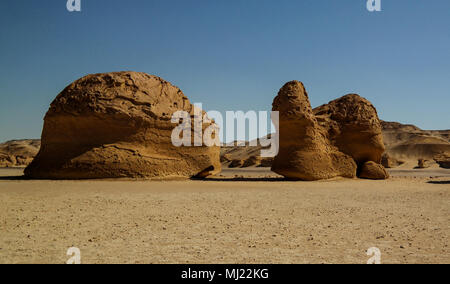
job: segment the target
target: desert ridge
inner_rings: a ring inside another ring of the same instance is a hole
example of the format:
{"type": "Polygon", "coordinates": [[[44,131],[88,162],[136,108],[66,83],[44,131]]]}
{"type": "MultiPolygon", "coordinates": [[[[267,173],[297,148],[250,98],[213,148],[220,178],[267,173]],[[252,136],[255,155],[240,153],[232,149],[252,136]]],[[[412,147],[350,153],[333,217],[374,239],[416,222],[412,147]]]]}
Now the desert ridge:
{"type": "Polygon", "coordinates": [[[29,165],[39,151],[40,147],[40,139],[25,139],[23,140],[14,140],[5,142],[0,144],[0,168],[13,167],[25,167],[29,165]]]}

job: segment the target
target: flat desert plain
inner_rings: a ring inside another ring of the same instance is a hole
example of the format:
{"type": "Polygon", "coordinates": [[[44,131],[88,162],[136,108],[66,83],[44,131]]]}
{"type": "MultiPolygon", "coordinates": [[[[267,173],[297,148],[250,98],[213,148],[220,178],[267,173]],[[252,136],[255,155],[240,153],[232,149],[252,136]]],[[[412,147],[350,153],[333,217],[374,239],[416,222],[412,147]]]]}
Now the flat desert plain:
{"type": "Polygon", "coordinates": [[[365,254],[370,247],[380,248],[382,263],[450,263],[450,171],[436,168],[421,170],[395,169],[390,180],[381,181],[340,179],[316,182],[291,182],[282,180],[267,169],[253,168],[242,170],[224,170],[220,175],[207,180],[169,181],[164,182],[123,180],[65,181],[21,180],[22,169],[0,169],[0,263],[64,263],[70,258],[65,254],[70,246],[81,249],[81,263],[352,263],[365,264],[370,257],[365,254]]]}

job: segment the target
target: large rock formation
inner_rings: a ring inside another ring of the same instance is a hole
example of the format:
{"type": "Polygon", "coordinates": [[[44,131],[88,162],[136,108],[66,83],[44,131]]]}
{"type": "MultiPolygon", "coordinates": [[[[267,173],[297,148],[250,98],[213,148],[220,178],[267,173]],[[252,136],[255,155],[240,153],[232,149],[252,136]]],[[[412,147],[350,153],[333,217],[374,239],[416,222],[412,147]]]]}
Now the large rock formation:
{"type": "MultiPolygon", "coordinates": [[[[382,158],[381,164],[386,168],[394,168],[406,164],[411,165],[417,162],[417,160],[423,158],[431,161],[442,153],[450,153],[450,130],[423,130],[413,125],[407,125],[396,122],[391,122],[381,121],[383,140],[386,150],[382,158]]],[[[262,148],[260,144],[256,147],[222,147],[225,153],[233,153],[233,159],[243,159],[252,155],[259,155],[262,148]]],[[[319,123],[323,124],[323,117],[318,116],[319,123]]],[[[321,107],[312,110],[317,112],[321,107]]]]}
{"type": "MultiPolygon", "coordinates": [[[[25,175],[32,178],[69,179],[110,178],[168,178],[204,176],[220,171],[219,147],[176,147],[172,145],[171,138],[172,131],[177,125],[171,123],[172,114],[181,110],[193,114],[193,106],[179,88],[158,77],[136,72],[120,72],[113,73],[89,75],[74,82],[61,92],[53,102],[45,117],[41,150],[35,159],[25,171],[25,175]]],[[[212,124],[203,124],[203,131],[212,124]]]]}
{"type": "Polygon", "coordinates": [[[353,157],[353,158],[360,167],[367,161],[373,161],[377,163],[381,163],[383,153],[385,152],[385,147],[383,142],[382,129],[380,121],[375,107],[367,100],[355,94],[350,94],[319,107],[313,110],[321,126],[327,130],[328,137],[332,144],[339,148],[340,151],[353,157]]]}
{"type": "Polygon", "coordinates": [[[319,124],[312,110],[307,93],[302,83],[297,81],[292,81],[283,86],[275,99],[273,103],[273,111],[278,111],[280,116],[279,126],[280,142],[280,150],[272,165],[272,170],[277,173],[291,179],[308,180],[316,180],[332,178],[338,176],[352,178],[356,176],[356,164],[350,156],[343,153],[330,143],[324,130],[319,124]]]}
{"type": "Polygon", "coordinates": [[[275,158],[272,170],[286,177],[304,180],[313,180],[330,178],[335,176],[350,177],[357,175],[375,179],[388,178],[389,176],[381,164],[382,156],[385,150],[382,133],[381,124],[374,106],[367,100],[355,94],[350,94],[312,110],[307,94],[302,83],[295,81],[286,84],[280,91],[273,104],[273,111],[280,111],[280,154],[275,158]]]}

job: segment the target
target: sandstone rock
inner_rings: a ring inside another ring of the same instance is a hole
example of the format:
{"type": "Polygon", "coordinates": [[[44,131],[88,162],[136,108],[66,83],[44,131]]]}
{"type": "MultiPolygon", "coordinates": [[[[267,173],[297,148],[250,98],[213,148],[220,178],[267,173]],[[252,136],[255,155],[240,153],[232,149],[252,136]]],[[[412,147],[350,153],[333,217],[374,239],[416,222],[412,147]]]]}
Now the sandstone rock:
{"type": "Polygon", "coordinates": [[[387,153],[384,153],[382,157],[382,159],[381,164],[386,168],[394,168],[399,166],[405,163],[402,161],[400,161],[392,157],[387,153]]]}
{"type": "Polygon", "coordinates": [[[387,179],[389,178],[389,174],[383,166],[379,164],[372,161],[368,161],[362,166],[361,171],[359,175],[360,178],[369,179],[382,180],[387,179]]]}
{"type": "MultiPolygon", "coordinates": [[[[113,73],[88,75],[76,81],[63,90],[52,103],[45,117],[41,151],[25,171],[25,175],[32,178],[67,179],[112,178],[154,178],[203,177],[220,171],[219,147],[174,147],[171,142],[171,132],[177,125],[171,123],[171,117],[174,112],[181,110],[186,111],[193,115],[193,106],[179,88],[158,77],[136,72],[119,72],[113,73]]],[[[210,125],[204,123],[203,130],[210,125]]]]}
{"type": "Polygon", "coordinates": [[[441,168],[450,169],[450,155],[449,153],[445,153],[443,154],[437,155],[434,159],[439,165],[441,168]]]}
{"type": "Polygon", "coordinates": [[[239,168],[243,166],[244,164],[244,160],[238,159],[234,159],[236,160],[232,160],[228,167],[231,168],[239,168]]]}
{"type": "Polygon", "coordinates": [[[355,94],[350,94],[314,109],[314,112],[321,126],[326,129],[329,140],[342,152],[352,157],[359,166],[363,165],[366,161],[373,161],[377,163],[381,163],[382,156],[385,151],[383,140],[381,123],[375,108],[369,101],[355,94]]]}
{"type": "Polygon", "coordinates": [[[325,131],[320,126],[312,110],[307,93],[302,83],[297,81],[291,81],[282,87],[273,103],[273,111],[279,111],[280,117],[279,133],[280,135],[280,149],[279,153],[275,158],[272,167],[273,171],[290,179],[309,180],[316,180],[332,178],[339,176],[352,178],[356,176],[356,165],[351,157],[341,152],[328,141],[325,131]]]}
{"type": "Polygon", "coordinates": [[[259,156],[252,156],[250,157],[244,161],[243,168],[247,167],[256,166],[260,165],[261,163],[262,158],[259,156]]]}
{"type": "Polygon", "coordinates": [[[423,159],[419,159],[418,161],[418,165],[417,168],[422,169],[428,168],[432,165],[430,165],[430,161],[428,160],[423,159]]]}
{"type": "Polygon", "coordinates": [[[223,154],[225,155],[221,155],[220,159],[221,163],[229,163],[232,159],[230,154],[223,154]]]}
{"type": "Polygon", "coordinates": [[[262,158],[260,163],[259,167],[272,167],[272,166],[274,159],[275,158],[262,158]]]}

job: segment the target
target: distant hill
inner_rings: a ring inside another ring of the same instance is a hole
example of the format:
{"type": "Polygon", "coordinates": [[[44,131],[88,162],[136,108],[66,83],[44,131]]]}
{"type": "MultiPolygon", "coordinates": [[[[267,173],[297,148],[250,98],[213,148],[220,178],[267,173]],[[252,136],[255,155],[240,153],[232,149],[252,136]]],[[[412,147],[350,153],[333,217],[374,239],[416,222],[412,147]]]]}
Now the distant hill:
{"type": "Polygon", "coordinates": [[[28,165],[32,161],[34,157],[38,152],[40,148],[40,140],[36,139],[27,139],[25,140],[14,140],[10,141],[0,144],[0,167],[24,167],[28,165]]]}
{"type": "Polygon", "coordinates": [[[386,148],[386,152],[392,157],[398,159],[415,160],[423,158],[424,159],[432,159],[438,154],[450,152],[450,130],[423,130],[413,125],[407,125],[394,122],[388,122],[382,121],[384,141],[386,148]]]}

